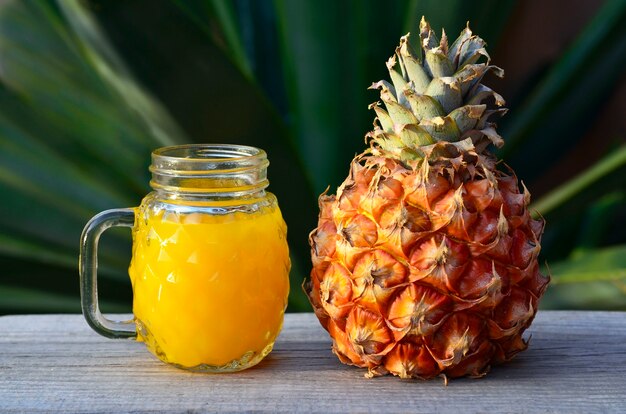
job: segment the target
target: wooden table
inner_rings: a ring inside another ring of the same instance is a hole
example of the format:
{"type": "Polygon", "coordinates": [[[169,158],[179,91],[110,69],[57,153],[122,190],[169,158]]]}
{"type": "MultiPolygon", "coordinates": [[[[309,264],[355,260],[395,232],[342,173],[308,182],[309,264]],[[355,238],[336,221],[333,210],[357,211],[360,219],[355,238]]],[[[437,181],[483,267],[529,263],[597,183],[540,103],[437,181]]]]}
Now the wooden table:
{"type": "Polygon", "coordinates": [[[169,367],[152,357],[141,343],[128,340],[109,340],[91,332],[81,315],[13,316],[0,317],[0,413],[68,412],[79,413],[246,411],[277,412],[492,412],[577,412],[626,413],[626,313],[544,311],[539,313],[531,329],[532,339],[530,348],[507,365],[495,367],[484,379],[452,379],[447,388],[441,379],[428,381],[406,380],[390,377],[367,379],[363,377],[364,370],[340,364],[330,350],[330,340],[312,314],[287,314],[283,331],[272,353],[256,367],[239,373],[215,375],[195,374],[169,367]]]}

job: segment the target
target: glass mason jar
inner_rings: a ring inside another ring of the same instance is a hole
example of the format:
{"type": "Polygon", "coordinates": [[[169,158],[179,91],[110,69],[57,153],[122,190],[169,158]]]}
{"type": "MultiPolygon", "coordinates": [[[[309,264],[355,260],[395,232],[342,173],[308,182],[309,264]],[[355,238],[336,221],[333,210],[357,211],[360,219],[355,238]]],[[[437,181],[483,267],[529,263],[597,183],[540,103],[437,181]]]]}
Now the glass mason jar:
{"type": "Polygon", "coordinates": [[[109,210],[96,215],[86,226],[81,239],[80,275],[83,312],[88,323],[98,333],[111,338],[134,337],[146,343],[149,350],[164,362],[189,370],[207,372],[237,371],[255,365],[269,353],[281,328],[288,297],[290,264],[286,236],[286,227],[274,195],[266,191],[268,161],[264,151],[247,146],[202,144],[159,148],[152,153],[152,192],[145,197],[138,208],[109,210]],[[133,244],[129,272],[133,289],[133,321],[117,322],[104,318],[98,309],[96,275],[98,238],[104,230],[115,225],[132,226],[133,244]]]}

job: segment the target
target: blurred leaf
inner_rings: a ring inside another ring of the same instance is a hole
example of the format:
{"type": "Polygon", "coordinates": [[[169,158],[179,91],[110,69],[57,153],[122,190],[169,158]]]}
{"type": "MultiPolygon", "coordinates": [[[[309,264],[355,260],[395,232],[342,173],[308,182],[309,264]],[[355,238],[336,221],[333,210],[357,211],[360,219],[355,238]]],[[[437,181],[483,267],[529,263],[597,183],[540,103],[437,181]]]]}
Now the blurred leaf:
{"type": "Polygon", "coordinates": [[[598,247],[604,238],[603,236],[614,226],[616,213],[621,206],[625,206],[626,194],[621,191],[615,191],[604,196],[593,203],[589,207],[581,224],[581,229],[576,243],[577,247],[572,254],[576,255],[578,251],[598,247]]]}
{"type": "Polygon", "coordinates": [[[349,3],[324,0],[319,2],[275,0],[275,5],[278,22],[283,68],[290,107],[290,126],[297,140],[300,155],[303,159],[316,193],[320,193],[328,186],[335,187],[340,183],[335,180],[347,173],[347,158],[341,154],[353,155],[358,149],[355,143],[362,144],[362,138],[353,136],[355,117],[349,114],[350,108],[365,108],[367,103],[362,92],[369,85],[365,78],[361,61],[363,51],[362,44],[367,38],[367,9],[363,7],[350,7],[349,3]],[[349,10],[353,11],[349,20],[345,18],[349,10]],[[351,82],[342,82],[345,77],[350,77],[351,82]],[[333,62],[342,63],[334,66],[333,62]]]}
{"type": "Polygon", "coordinates": [[[588,308],[621,309],[626,307],[626,259],[626,245],[620,245],[606,248],[581,251],[569,259],[549,266],[549,270],[552,276],[552,280],[543,302],[543,306],[547,308],[564,308],[573,309],[588,308]]]}
{"type": "MultiPolygon", "coordinates": [[[[16,287],[3,286],[0,292],[0,314],[4,314],[8,312],[17,313],[28,313],[35,309],[40,313],[80,313],[80,298],[76,295],[68,295],[56,294],[41,290],[16,287]]],[[[100,304],[102,309],[109,313],[129,313],[128,306],[116,303],[112,303],[101,299],[100,304]]]]}
{"type": "Polygon", "coordinates": [[[531,205],[530,209],[535,211],[542,215],[546,215],[551,211],[567,201],[604,176],[626,164],[626,145],[623,145],[614,151],[587,170],[571,180],[555,189],[531,205]]]}
{"type": "Polygon", "coordinates": [[[3,94],[3,113],[11,114],[10,121],[19,123],[14,129],[27,131],[52,151],[63,155],[67,162],[74,164],[88,175],[102,181],[103,186],[123,194],[133,193],[146,188],[144,179],[146,175],[143,163],[148,160],[149,151],[159,142],[146,130],[144,121],[137,116],[137,112],[119,97],[88,61],[82,52],[85,48],[80,42],[66,27],[62,18],[49,3],[28,0],[23,2],[14,1],[4,2],[0,8],[0,52],[3,64],[0,80],[10,92],[3,94]]]}
{"type": "MultiPolygon", "coordinates": [[[[572,147],[592,125],[590,121],[599,109],[618,79],[623,76],[623,68],[626,63],[626,28],[623,21],[626,16],[626,0],[607,0],[589,23],[530,93],[519,108],[515,108],[512,116],[505,118],[501,129],[507,143],[500,152],[501,156],[513,165],[528,165],[527,160],[534,159],[533,165],[550,165],[555,153],[563,153],[568,147],[572,147]],[[567,140],[552,139],[556,136],[565,136],[567,140]]],[[[540,168],[525,168],[517,171],[526,179],[531,181],[542,172],[540,168]]]]}
{"type": "Polygon", "coordinates": [[[590,283],[568,284],[553,286],[548,289],[540,304],[541,309],[595,310],[623,310],[626,306],[625,294],[626,290],[623,281],[616,282],[596,282],[590,283]]]}
{"type": "MultiPolygon", "coordinates": [[[[152,1],[136,0],[129,4],[106,2],[94,2],[98,17],[110,39],[133,73],[142,75],[143,84],[165,104],[194,142],[232,143],[250,145],[266,150],[271,164],[268,170],[270,182],[269,190],[276,194],[289,230],[288,237],[293,262],[302,264],[310,262],[310,248],[308,244],[308,234],[314,226],[317,209],[317,204],[297,152],[283,121],[256,83],[245,77],[225,55],[223,49],[214,43],[214,37],[210,36],[173,3],[162,3],[159,8],[150,7],[152,1]],[[134,18],[141,12],[142,20],[134,18]],[[153,31],[156,26],[162,28],[157,32],[153,31]],[[181,45],[186,45],[182,54],[181,45]]],[[[290,310],[305,310],[301,305],[306,300],[299,286],[308,268],[294,266],[291,276],[290,310]]],[[[212,15],[200,15],[199,18],[218,18],[212,15]]],[[[213,9],[208,6],[204,9],[211,14],[213,9]]]]}
{"type": "Polygon", "coordinates": [[[19,238],[14,235],[10,236],[4,234],[0,234],[0,254],[15,257],[26,258],[41,262],[64,266],[71,269],[75,264],[76,258],[64,251],[60,251],[56,246],[43,246],[28,240],[19,238]]]}
{"type": "Polygon", "coordinates": [[[32,309],[38,309],[38,311],[43,313],[48,312],[60,313],[64,312],[73,313],[80,311],[80,302],[78,298],[74,296],[53,294],[49,292],[40,290],[8,286],[3,286],[0,290],[0,314],[8,311],[15,312],[27,312],[32,309]]]}
{"type": "MultiPolygon", "coordinates": [[[[310,309],[299,286],[310,265],[307,237],[318,215],[314,196],[330,185],[331,190],[345,178],[351,157],[364,149],[363,138],[375,117],[366,105],[378,99],[377,93],[365,89],[374,81],[388,77],[384,62],[393,52],[402,34],[416,32],[420,15],[425,15],[437,31],[444,25],[453,39],[469,19],[472,29],[490,44],[490,53],[503,38],[503,28],[518,16],[512,10],[524,8],[523,2],[487,0],[473,2],[421,0],[306,1],[302,0],[88,1],[10,0],[0,3],[0,195],[0,266],[0,311],[77,311],[77,250],[80,231],[88,216],[106,208],[136,205],[147,191],[149,151],[168,142],[212,142],[241,143],[266,149],[270,160],[270,190],[277,194],[288,227],[293,266],[289,311],[310,309]]],[[[539,176],[577,145],[592,146],[593,142],[578,142],[603,109],[626,65],[625,1],[608,0],[530,94],[520,109],[513,108],[503,127],[507,160],[527,182],[539,176]]],[[[532,206],[549,216],[542,253],[547,259],[567,258],[553,266],[556,281],[548,291],[545,307],[625,308],[621,263],[602,268],[595,255],[605,261],[613,258],[605,251],[588,249],[626,241],[620,225],[625,219],[622,148],[532,206]]],[[[114,308],[131,302],[127,272],[130,238],[127,230],[106,232],[101,244],[103,300],[114,308]]]]}
{"type": "Polygon", "coordinates": [[[123,63],[112,48],[91,15],[80,5],[79,0],[65,0],[58,3],[78,39],[84,59],[88,61],[101,77],[118,95],[126,104],[127,108],[133,110],[144,122],[146,127],[161,146],[173,145],[178,142],[185,142],[186,138],[178,126],[161,106],[159,102],[151,98],[133,79],[123,63]]]}
{"type": "MultiPolygon", "coordinates": [[[[147,169],[150,151],[164,142],[163,137],[176,129],[155,102],[129,79],[112,50],[106,50],[106,43],[88,22],[82,21],[81,31],[85,44],[70,30],[59,11],[49,1],[4,1],[0,6],[0,58],[3,62],[0,77],[0,192],[7,195],[0,204],[0,262],[4,263],[0,284],[1,292],[12,292],[18,284],[22,290],[29,286],[35,298],[14,309],[31,306],[41,311],[66,309],[64,292],[77,292],[78,278],[76,272],[79,236],[85,222],[95,213],[106,208],[136,205],[147,189],[148,176],[147,169]],[[54,282],[50,290],[41,289],[50,279],[54,282]],[[43,299],[49,294],[49,302],[43,299]],[[92,49],[97,44],[99,51],[92,49]]],[[[101,289],[106,291],[113,280],[127,280],[127,263],[120,251],[129,249],[129,233],[109,232],[101,244],[101,289]]],[[[66,2],[65,7],[79,7],[66,2]]]]}
{"type": "Polygon", "coordinates": [[[626,245],[622,245],[601,249],[594,249],[585,251],[581,251],[573,255],[570,260],[560,262],[549,267],[553,275],[552,284],[571,283],[589,281],[585,276],[580,276],[591,274],[595,272],[599,275],[598,280],[614,280],[623,278],[626,271],[626,245]]]}
{"type": "Polygon", "coordinates": [[[571,273],[566,273],[552,282],[555,284],[580,283],[584,283],[606,281],[618,281],[622,279],[626,279],[626,267],[619,269],[600,270],[594,269],[586,272],[577,270],[571,273]]]}
{"type": "MultiPolygon", "coordinates": [[[[66,305],[58,309],[59,312],[80,312],[79,278],[76,266],[69,267],[52,263],[47,263],[39,261],[34,262],[28,258],[16,257],[5,257],[0,254],[0,267],[4,270],[0,274],[0,297],[4,297],[3,292],[10,292],[17,288],[26,294],[30,290],[40,303],[32,308],[38,312],[49,312],[53,310],[47,302],[46,295],[48,295],[52,303],[59,304],[58,298],[65,298],[66,305]]],[[[128,275],[113,275],[105,271],[100,276],[98,286],[99,296],[105,305],[119,308],[123,305],[126,310],[130,309],[132,292],[128,275]]],[[[13,300],[4,301],[0,298],[0,315],[13,300]]],[[[26,301],[30,307],[37,302],[34,301],[26,301]]],[[[23,306],[15,306],[21,311],[23,306]]]]}
{"type": "Polygon", "coordinates": [[[192,2],[180,0],[174,0],[174,3],[186,12],[186,13],[204,32],[215,40],[216,31],[211,28],[210,21],[215,17],[220,24],[221,28],[221,32],[224,36],[224,46],[221,48],[226,52],[236,65],[247,78],[252,79],[252,72],[248,58],[245,51],[241,37],[238,23],[233,1],[216,0],[196,1],[192,2]]]}

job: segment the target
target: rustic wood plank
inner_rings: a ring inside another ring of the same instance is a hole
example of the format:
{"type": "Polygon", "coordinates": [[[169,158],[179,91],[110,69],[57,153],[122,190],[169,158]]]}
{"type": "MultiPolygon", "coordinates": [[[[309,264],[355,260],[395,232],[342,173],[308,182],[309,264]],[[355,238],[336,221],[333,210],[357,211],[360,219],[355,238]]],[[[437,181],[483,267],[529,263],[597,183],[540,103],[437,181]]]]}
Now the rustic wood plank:
{"type": "Polygon", "coordinates": [[[452,380],[446,388],[441,380],[411,381],[389,377],[365,379],[364,370],[341,365],[330,351],[330,340],[312,314],[289,314],[274,352],[257,367],[239,373],[214,375],[190,373],[167,366],[151,356],[142,344],[127,340],[107,340],[91,331],[80,315],[12,316],[0,317],[0,413],[68,412],[79,413],[246,411],[292,412],[600,412],[626,412],[626,313],[545,311],[539,313],[531,329],[532,337],[531,347],[507,365],[495,367],[486,378],[452,380]]]}

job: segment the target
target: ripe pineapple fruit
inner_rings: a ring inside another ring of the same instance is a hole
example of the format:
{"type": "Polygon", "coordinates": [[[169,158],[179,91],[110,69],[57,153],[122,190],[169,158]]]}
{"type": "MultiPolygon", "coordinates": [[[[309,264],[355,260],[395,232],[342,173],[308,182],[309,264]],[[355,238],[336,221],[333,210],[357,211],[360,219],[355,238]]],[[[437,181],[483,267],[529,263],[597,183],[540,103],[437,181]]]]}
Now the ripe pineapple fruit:
{"type": "Polygon", "coordinates": [[[371,146],[352,161],[349,176],[333,195],[321,195],[318,227],[310,234],[313,268],[305,288],[318,318],[333,339],[333,350],[342,362],[368,368],[367,377],[391,373],[404,378],[483,376],[493,364],[505,362],[528,346],[522,335],[535,316],[538,302],[550,280],[539,272],[537,259],[544,222],[531,218],[528,209],[530,194],[507,167],[497,168],[497,160],[487,151],[490,144],[499,147],[504,143],[491,121],[505,113],[503,97],[479,82],[489,70],[501,77],[504,71],[492,65],[483,40],[467,27],[449,47],[445,31],[439,41],[423,17],[419,27],[423,58],[410,49],[409,35],[402,37],[393,57],[387,63],[392,81],[374,83],[386,110],[378,102],[371,105],[377,116],[373,130],[365,137],[371,146]]]}

